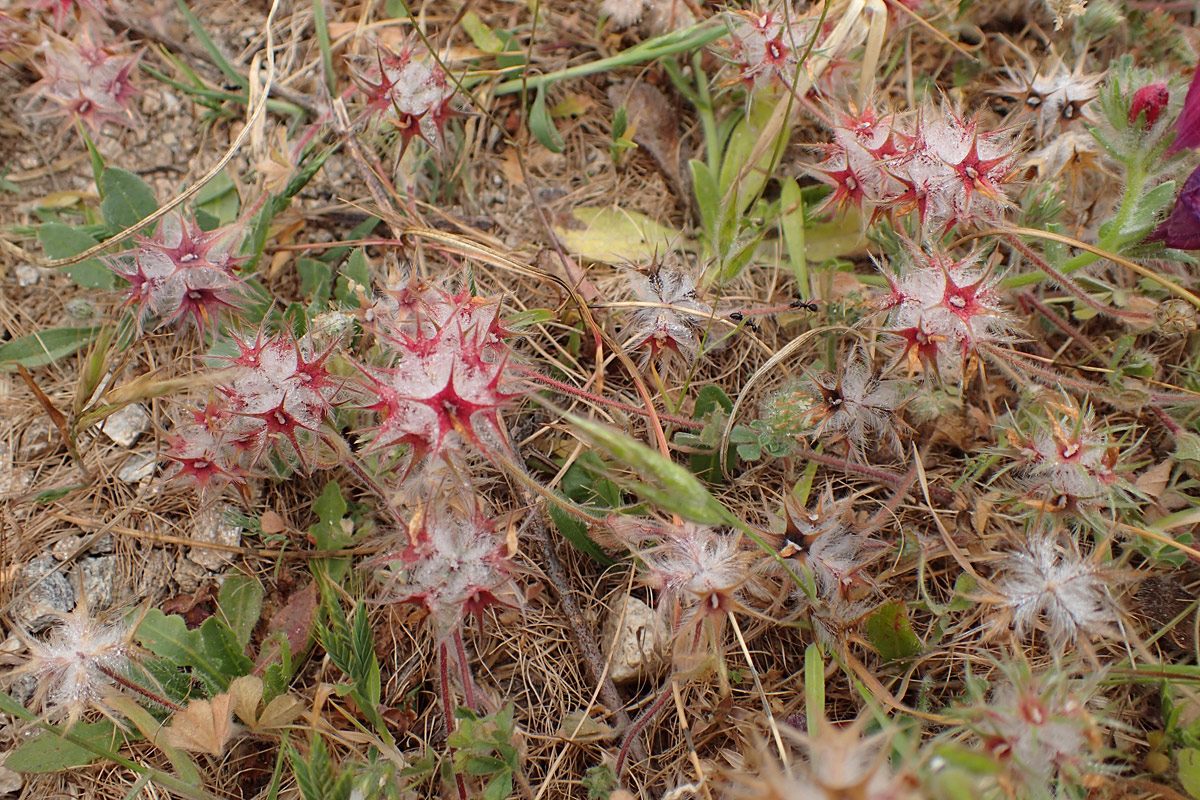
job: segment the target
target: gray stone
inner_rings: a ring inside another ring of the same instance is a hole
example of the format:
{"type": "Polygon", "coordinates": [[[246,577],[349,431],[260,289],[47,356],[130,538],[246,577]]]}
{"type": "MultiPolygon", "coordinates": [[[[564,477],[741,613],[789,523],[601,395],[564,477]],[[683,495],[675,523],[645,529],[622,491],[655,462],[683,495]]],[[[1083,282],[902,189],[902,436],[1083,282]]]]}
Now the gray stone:
{"type": "Polygon", "coordinates": [[[136,452],[131,454],[119,470],[117,476],[121,481],[129,483],[138,483],[153,476],[157,466],[157,455],[152,452],[136,452]]]}
{"type": "Polygon", "coordinates": [[[113,555],[82,559],[73,570],[82,572],[83,593],[89,610],[104,610],[112,608],[118,598],[118,559],[113,555]]]}
{"type": "Polygon", "coordinates": [[[15,268],[15,274],[18,285],[25,287],[34,285],[39,281],[41,274],[40,269],[32,265],[20,265],[15,268]]]}
{"type": "Polygon", "coordinates": [[[8,768],[4,765],[9,753],[0,753],[0,795],[14,794],[20,791],[24,785],[24,778],[20,773],[8,768]]]}
{"type": "Polygon", "coordinates": [[[172,569],[170,573],[176,584],[179,591],[185,594],[195,592],[203,582],[210,578],[210,571],[204,567],[185,558],[181,558],[176,566],[172,569]]]}
{"type": "Polygon", "coordinates": [[[0,464],[0,497],[19,494],[28,488],[32,481],[32,474],[30,470],[17,468],[0,464]]]}
{"type": "Polygon", "coordinates": [[[664,621],[653,609],[636,597],[621,597],[613,605],[603,625],[602,640],[606,654],[611,652],[610,675],[614,682],[622,683],[638,679],[657,676],[666,668],[665,653],[667,649],[668,633],[664,621]]]}
{"type": "Polygon", "coordinates": [[[17,606],[15,617],[22,627],[32,632],[39,632],[61,618],[49,610],[67,613],[75,607],[75,593],[66,576],[56,570],[57,564],[51,556],[42,556],[27,563],[23,569],[21,589],[25,599],[17,606]]]}
{"type": "MultiPolygon", "coordinates": [[[[191,536],[194,541],[240,547],[242,528],[227,521],[225,516],[230,507],[226,504],[213,504],[199,512],[194,519],[194,525],[191,536]]],[[[188,549],[187,558],[197,564],[213,571],[219,571],[232,562],[233,554],[228,551],[195,546],[188,549]]]]}
{"type": "Polygon", "coordinates": [[[71,557],[84,541],[85,536],[66,536],[54,543],[50,549],[51,555],[59,562],[65,561],[71,557]]]}
{"type": "Polygon", "coordinates": [[[101,427],[102,432],[115,443],[126,448],[131,447],[148,428],[151,420],[144,408],[139,404],[131,404],[122,408],[105,419],[101,427]]]}
{"type": "Polygon", "coordinates": [[[28,462],[39,458],[50,452],[58,444],[59,434],[50,421],[44,415],[40,415],[23,428],[16,456],[17,462],[28,462]]]}

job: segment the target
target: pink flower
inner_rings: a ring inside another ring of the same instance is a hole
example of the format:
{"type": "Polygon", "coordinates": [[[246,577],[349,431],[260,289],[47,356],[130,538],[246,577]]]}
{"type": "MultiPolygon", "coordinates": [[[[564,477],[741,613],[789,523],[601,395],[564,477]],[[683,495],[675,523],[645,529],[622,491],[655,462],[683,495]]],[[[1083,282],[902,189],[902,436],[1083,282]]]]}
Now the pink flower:
{"type": "Polygon", "coordinates": [[[629,351],[646,348],[642,366],[658,359],[668,350],[673,351],[690,364],[699,356],[705,322],[713,310],[700,302],[694,278],[683,269],[664,265],[655,265],[645,272],[629,271],[629,279],[636,302],[655,305],[635,309],[622,332],[627,338],[624,347],[629,351]]]}
{"type": "Polygon", "coordinates": [[[422,46],[415,42],[406,45],[397,53],[382,45],[377,45],[375,59],[356,57],[351,60],[362,67],[351,71],[366,99],[364,115],[389,122],[400,134],[403,150],[417,136],[434,146],[443,137],[446,122],[456,114],[451,104],[457,88],[442,68],[422,46]]]}
{"type": "Polygon", "coordinates": [[[891,291],[877,303],[878,308],[888,314],[884,330],[901,339],[903,350],[897,360],[907,360],[912,372],[924,367],[950,380],[961,373],[965,360],[976,353],[981,344],[1008,340],[1014,323],[1008,312],[1004,309],[997,291],[998,277],[989,275],[977,266],[979,254],[972,254],[958,261],[938,250],[924,252],[915,243],[907,242],[905,253],[892,272],[884,272],[891,291]]]}
{"type": "Polygon", "coordinates": [[[242,242],[243,226],[234,224],[206,232],[201,230],[193,219],[186,219],[178,212],[163,218],[154,237],[138,237],[134,250],[111,257],[106,261],[115,273],[129,282],[126,304],[136,306],[140,323],[152,316],[158,317],[161,325],[190,317],[202,330],[213,322],[215,315],[221,308],[235,308],[236,292],[243,284],[233,270],[246,258],[234,254],[242,242]]]}
{"type": "Polygon", "coordinates": [[[1147,237],[1147,241],[1162,241],[1169,247],[1182,250],[1200,250],[1200,167],[1190,175],[1178,197],[1170,215],[1147,237]]]}
{"type": "Polygon", "coordinates": [[[240,354],[228,359],[232,366],[204,411],[190,411],[190,420],[175,430],[167,456],[177,465],[169,477],[193,484],[201,495],[218,492],[230,483],[242,487],[256,468],[270,464],[275,456],[290,468],[307,470],[333,464],[337,455],[322,449],[335,434],[326,425],[335,405],[344,401],[344,381],[330,373],[325,365],[332,348],[314,355],[308,342],[299,342],[289,333],[268,337],[260,330],[253,340],[234,336],[240,354]]]}
{"type": "Polygon", "coordinates": [[[439,456],[460,446],[462,438],[478,447],[503,446],[498,415],[517,395],[503,388],[510,379],[508,366],[509,348],[504,339],[511,334],[498,322],[499,302],[462,293],[455,295],[414,282],[366,310],[390,364],[379,367],[359,367],[365,379],[362,387],[369,399],[366,408],[380,417],[367,448],[370,453],[403,444],[409,448],[408,470],[427,456],[439,456]]]}
{"type": "Polygon", "coordinates": [[[1197,68],[1185,98],[1184,104],[1179,116],[1174,124],[1175,136],[1165,155],[1170,156],[1182,150],[1195,148],[1200,142],[1200,68],[1197,68]]]}
{"type": "Polygon", "coordinates": [[[42,101],[38,116],[67,116],[69,125],[73,119],[80,119],[95,133],[99,134],[107,122],[132,128],[136,126],[136,116],[129,103],[137,91],[133,86],[131,76],[140,57],[140,52],[123,52],[115,46],[100,44],[90,28],[84,27],[74,41],[46,31],[42,59],[31,63],[41,74],[41,79],[28,91],[42,101]]]}
{"type": "Polygon", "coordinates": [[[741,79],[749,87],[760,87],[773,83],[788,86],[793,81],[800,58],[808,47],[812,23],[789,9],[784,12],[770,11],[761,14],[747,11],[738,13],[732,26],[730,36],[734,61],[739,66],[741,79]]]}
{"type": "Polygon", "coordinates": [[[902,126],[893,115],[880,115],[869,107],[861,113],[837,113],[838,123],[833,130],[833,142],[823,146],[827,158],[812,170],[835,190],[817,212],[853,205],[860,210],[871,209],[875,217],[885,212],[898,217],[916,211],[922,230],[940,234],[959,224],[998,219],[1011,204],[1003,188],[1012,179],[1017,157],[1015,134],[1010,130],[981,131],[978,119],[966,119],[947,103],[940,107],[926,105],[914,125],[902,126]]]}

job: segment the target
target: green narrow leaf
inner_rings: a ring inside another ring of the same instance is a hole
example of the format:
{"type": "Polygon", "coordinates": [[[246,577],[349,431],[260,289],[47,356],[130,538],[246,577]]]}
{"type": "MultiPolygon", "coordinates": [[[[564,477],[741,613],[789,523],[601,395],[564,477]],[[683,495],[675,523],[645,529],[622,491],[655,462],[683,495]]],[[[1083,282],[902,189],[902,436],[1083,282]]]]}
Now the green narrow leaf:
{"type": "Polygon", "coordinates": [[[701,215],[704,228],[715,241],[717,221],[719,216],[720,192],[716,177],[704,161],[693,159],[689,161],[693,179],[693,188],[701,215]]]}
{"type": "Polygon", "coordinates": [[[327,86],[331,96],[337,94],[336,74],[334,68],[329,28],[323,0],[313,0],[314,26],[316,30],[318,45],[322,59],[322,64],[327,86]]]}
{"type": "Polygon", "coordinates": [[[504,51],[504,42],[479,16],[475,11],[469,10],[461,15],[460,25],[467,32],[475,46],[482,51],[493,55],[504,51]]]}
{"type": "Polygon", "coordinates": [[[629,488],[662,509],[699,524],[718,525],[738,524],[736,518],[712,496],[695,475],[666,457],[624,434],[576,415],[566,414],[566,419],[583,437],[612,456],[617,462],[627,465],[639,476],[652,478],[658,483],[657,487],[635,481],[630,482],[629,488]]]}
{"type": "MultiPolygon", "coordinates": [[[[47,256],[52,259],[65,258],[77,255],[97,244],[97,240],[85,232],[59,222],[50,222],[39,226],[37,236],[47,256]]],[[[63,268],[81,287],[97,289],[110,290],[117,286],[118,280],[113,271],[97,258],[93,257],[63,268]]]]}
{"type": "Polygon", "coordinates": [[[195,15],[188,6],[186,0],[176,0],[176,6],[185,19],[192,33],[212,58],[214,63],[228,79],[238,86],[244,88],[248,86],[248,82],[228,61],[209,35],[205,27],[195,15]]]}
{"type": "MultiPolygon", "coordinates": [[[[50,773],[89,764],[100,757],[99,753],[44,730],[34,738],[24,742],[9,754],[4,766],[22,773],[50,773]]],[[[76,737],[93,745],[95,749],[118,750],[124,741],[111,721],[103,720],[93,723],[79,723],[72,727],[72,732],[76,737]]]]}
{"type": "Polygon", "coordinates": [[[230,575],[223,581],[218,594],[218,605],[230,628],[234,633],[243,650],[248,646],[252,633],[261,616],[264,591],[261,583],[254,576],[240,575],[230,575]]]}
{"type": "Polygon", "coordinates": [[[546,107],[546,85],[540,85],[537,90],[534,101],[529,112],[528,125],[538,142],[554,153],[558,154],[564,152],[565,146],[546,107]]]}
{"type": "Polygon", "coordinates": [[[804,679],[805,683],[805,705],[807,729],[811,731],[818,730],[820,721],[824,718],[825,708],[825,684],[824,665],[820,645],[815,642],[807,646],[805,653],[804,679]]]}
{"type": "Polygon", "coordinates": [[[584,522],[553,503],[547,505],[551,519],[559,531],[573,547],[590,557],[605,567],[611,566],[617,562],[606,555],[588,534],[588,527],[584,522]]]}
{"type": "Polygon", "coordinates": [[[13,371],[18,364],[30,368],[45,366],[71,354],[85,347],[99,335],[101,327],[53,328],[30,334],[0,345],[0,370],[13,371]]]}
{"type": "Polygon", "coordinates": [[[110,230],[115,233],[133,226],[157,210],[158,203],[150,187],[138,176],[121,168],[109,167],[102,172],[100,186],[103,198],[100,209],[110,230]]]}
{"type": "Polygon", "coordinates": [[[810,291],[805,244],[805,221],[804,206],[800,188],[795,179],[788,178],[781,181],[780,192],[781,213],[780,220],[780,228],[788,254],[789,266],[796,280],[800,297],[804,299],[810,298],[810,291]]]}
{"type": "Polygon", "coordinates": [[[922,644],[913,631],[904,602],[890,601],[875,611],[867,621],[866,630],[868,639],[881,657],[888,661],[894,661],[912,657],[921,651],[922,644]]]}

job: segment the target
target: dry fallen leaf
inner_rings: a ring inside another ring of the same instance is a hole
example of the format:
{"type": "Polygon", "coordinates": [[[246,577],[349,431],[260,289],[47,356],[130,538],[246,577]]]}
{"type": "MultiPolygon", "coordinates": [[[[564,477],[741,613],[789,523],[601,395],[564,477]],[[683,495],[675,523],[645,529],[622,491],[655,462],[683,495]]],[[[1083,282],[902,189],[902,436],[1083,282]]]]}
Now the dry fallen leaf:
{"type": "Polygon", "coordinates": [[[1151,498],[1157,499],[1165,489],[1171,475],[1172,463],[1169,459],[1147,469],[1139,475],[1135,482],[1136,488],[1151,498]]]}
{"type": "Polygon", "coordinates": [[[165,733],[169,744],[182,750],[207,753],[214,756],[223,755],[226,744],[239,731],[232,718],[235,699],[229,694],[220,694],[208,700],[194,700],[182,711],[175,715],[165,733]]]}
{"type": "Polygon", "coordinates": [[[269,702],[260,714],[258,710],[263,696],[263,680],[253,674],[237,678],[231,683],[229,693],[234,699],[234,711],[239,719],[252,729],[258,731],[281,728],[290,724],[303,714],[305,707],[303,703],[290,694],[278,695],[269,702]]]}

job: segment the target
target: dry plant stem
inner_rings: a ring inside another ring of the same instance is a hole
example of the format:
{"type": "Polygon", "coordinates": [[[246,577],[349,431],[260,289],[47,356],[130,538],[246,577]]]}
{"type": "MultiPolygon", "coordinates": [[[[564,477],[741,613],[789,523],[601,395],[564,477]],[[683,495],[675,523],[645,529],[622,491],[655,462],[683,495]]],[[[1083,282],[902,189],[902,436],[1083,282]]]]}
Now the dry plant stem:
{"type": "MultiPolygon", "coordinates": [[[[438,666],[440,682],[442,708],[444,716],[447,741],[455,729],[452,691],[450,686],[448,661],[449,655],[447,645],[443,642],[438,649],[438,666]]],[[[460,800],[467,800],[468,795],[463,777],[456,772],[455,779],[460,800]]],[[[448,756],[453,760],[455,749],[447,745],[448,756]]]]}
{"type": "Polygon", "coordinates": [[[630,726],[617,755],[614,770],[618,778],[622,775],[626,761],[632,752],[635,758],[641,759],[645,755],[638,755],[633,749],[641,747],[637,740],[638,735],[658,714],[672,696],[671,685],[671,679],[668,679],[667,686],[661,690],[659,696],[630,726]]]}
{"type": "Polygon", "coordinates": [[[1042,258],[1026,245],[1015,235],[1007,234],[1005,238],[1010,244],[1014,248],[1031,260],[1038,268],[1071,295],[1098,312],[1122,319],[1132,319],[1143,320],[1152,319],[1152,315],[1143,313],[1120,310],[1102,303],[1091,296],[1064,274],[1050,266],[1046,260],[1042,258]]]}
{"type": "MultiPolygon", "coordinates": [[[[995,235],[1018,236],[1028,236],[1061,243],[1087,252],[1100,258],[1109,260],[1128,269],[1133,272],[1154,282],[1200,309],[1200,297],[1173,281],[1131,260],[1093,245],[1062,234],[1022,227],[992,228],[971,234],[956,241],[953,247],[976,238],[995,235]]],[[[1042,279],[1034,274],[1031,279],[1017,285],[1033,282],[1042,279]]],[[[1016,277],[1021,278],[1028,277],[1023,275],[1016,277]]]]}
{"type": "MultiPolygon", "coordinates": [[[[524,374],[531,380],[552,388],[563,393],[584,399],[590,402],[603,405],[620,410],[626,413],[649,417],[646,409],[633,406],[617,401],[611,400],[575,387],[544,375],[532,369],[517,365],[513,368],[524,374]]],[[[703,427],[702,423],[680,416],[659,412],[658,416],[660,420],[681,427],[691,429],[699,429],[703,427]]]]}
{"type": "MultiPolygon", "coordinates": [[[[1022,303],[1037,310],[1063,332],[1071,338],[1079,343],[1093,355],[1100,356],[1101,352],[1078,328],[1062,318],[1030,293],[1023,293],[1019,298],[1022,303]]],[[[1155,414],[1173,436],[1182,433],[1184,429],[1169,416],[1160,406],[1152,404],[1147,406],[1150,411],[1155,414]]]]}
{"type": "MultiPolygon", "coordinates": [[[[564,569],[556,554],[546,526],[538,509],[531,527],[542,553],[546,574],[558,595],[564,613],[593,680],[599,686],[599,698],[615,716],[620,728],[628,728],[632,723],[624,708],[625,703],[605,668],[605,660],[574,598],[564,569]]],[[[536,509],[536,499],[527,495],[526,502],[536,509]]],[[[638,751],[635,755],[641,758],[645,755],[637,744],[638,751]]]]}
{"type": "MultiPolygon", "coordinates": [[[[805,448],[800,448],[793,453],[801,458],[828,466],[835,467],[872,479],[881,484],[901,490],[907,494],[911,489],[914,478],[911,473],[906,475],[850,461],[846,459],[821,453],[805,448]]],[[[931,486],[929,489],[931,496],[947,506],[953,502],[954,495],[946,490],[931,486]]]]}
{"type": "Polygon", "coordinates": [[[395,192],[371,165],[354,133],[343,101],[338,97],[333,103],[333,118],[335,131],[345,144],[350,157],[378,208],[383,219],[388,223],[395,239],[400,239],[403,235],[402,217],[394,201],[395,192]]]}
{"type": "MultiPolygon", "coordinates": [[[[186,42],[155,30],[150,26],[141,22],[131,15],[126,14],[112,19],[119,25],[147,40],[156,42],[165,46],[175,52],[186,56],[195,63],[202,63],[217,68],[212,58],[203,48],[195,47],[186,42]]],[[[313,117],[319,116],[321,110],[313,97],[273,84],[269,89],[269,93],[297,106],[313,117]]]]}

